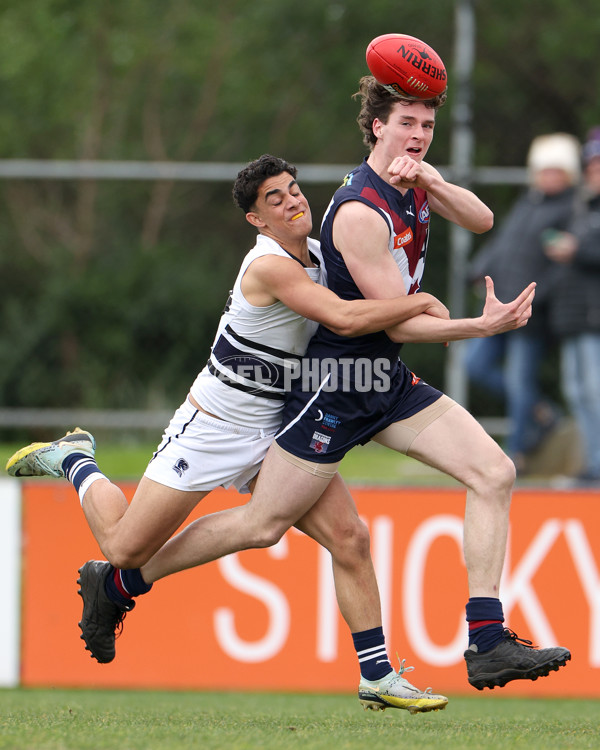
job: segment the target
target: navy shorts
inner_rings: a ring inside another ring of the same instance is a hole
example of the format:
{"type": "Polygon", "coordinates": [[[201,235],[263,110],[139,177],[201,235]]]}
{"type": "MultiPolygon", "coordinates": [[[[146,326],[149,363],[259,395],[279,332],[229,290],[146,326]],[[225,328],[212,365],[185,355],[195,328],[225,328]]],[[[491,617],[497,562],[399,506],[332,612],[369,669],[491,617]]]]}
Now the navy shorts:
{"type": "Polygon", "coordinates": [[[373,390],[359,392],[338,387],[328,392],[326,387],[310,391],[304,391],[299,387],[293,388],[286,401],[280,430],[274,439],[283,449],[300,458],[317,463],[333,463],[341,460],[353,446],[366,444],[377,434],[392,424],[408,418],[428,407],[442,396],[442,392],[418,378],[400,361],[385,393],[373,390]]]}

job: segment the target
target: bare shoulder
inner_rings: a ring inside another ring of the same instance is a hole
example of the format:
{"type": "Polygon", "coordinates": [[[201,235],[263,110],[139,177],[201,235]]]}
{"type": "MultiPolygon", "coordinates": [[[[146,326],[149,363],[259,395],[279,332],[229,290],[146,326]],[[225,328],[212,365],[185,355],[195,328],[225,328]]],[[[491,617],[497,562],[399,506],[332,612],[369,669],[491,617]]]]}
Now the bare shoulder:
{"type": "Polygon", "coordinates": [[[307,275],[302,272],[302,267],[294,259],[275,255],[265,255],[256,259],[248,266],[241,283],[242,291],[247,301],[256,306],[267,306],[281,300],[285,289],[309,280],[307,275]]]}
{"type": "Polygon", "coordinates": [[[249,266],[242,281],[242,288],[245,293],[250,290],[263,292],[268,291],[277,298],[282,286],[299,283],[310,280],[303,269],[302,265],[292,258],[273,255],[268,255],[256,259],[249,266]]]}
{"type": "Polygon", "coordinates": [[[257,279],[265,278],[271,278],[275,276],[294,276],[302,273],[302,268],[300,264],[292,258],[272,254],[268,254],[255,259],[249,265],[246,271],[245,276],[253,277],[257,279]]]}
{"type": "Polygon", "coordinates": [[[386,245],[389,232],[389,228],[384,218],[375,210],[366,204],[359,201],[347,201],[338,208],[333,223],[333,237],[334,243],[343,253],[343,248],[357,244],[363,245],[369,240],[376,242],[382,238],[386,245]]]}
{"type": "Polygon", "coordinates": [[[378,255],[382,252],[387,251],[389,235],[389,227],[385,219],[377,211],[365,204],[358,201],[348,201],[340,206],[335,217],[332,230],[333,242],[337,248],[348,261],[351,256],[357,253],[362,257],[374,253],[378,255]]]}
{"type": "Polygon", "coordinates": [[[378,213],[371,207],[361,201],[353,200],[347,200],[338,207],[334,218],[334,222],[341,219],[345,221],[352,219],[361,219],[368,220],[380,218],[378,213]]]}

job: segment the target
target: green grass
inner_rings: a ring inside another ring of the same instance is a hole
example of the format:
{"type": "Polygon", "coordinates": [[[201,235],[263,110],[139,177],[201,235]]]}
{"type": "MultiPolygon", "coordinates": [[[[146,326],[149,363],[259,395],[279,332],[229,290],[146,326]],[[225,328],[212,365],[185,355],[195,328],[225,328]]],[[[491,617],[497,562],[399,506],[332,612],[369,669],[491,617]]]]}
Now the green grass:
{"type": "Polygon", "coordinates": [[[321,750],[364,750],[371,747],[432,748],[449,750],[522,748],[552,750],[556,748],[597,748],[600,743],[600,702],[575,700],[539,700],[506,698],[494,695],[452,698],[445,711],[413,716],[404,711],[363,712],[354,696],[275,694],[60,690],[0,690],[0,747],[23,750],[178,750],[189,748],[240,750],[247,748],[321,750]]]}
{"type": "MultiPolygon", "coordinates": [[[[453,481],[435,470],[425,466],[414,460],[383,447],[375,443],[370,443],[365,446],[355,448],[345,458],[341,466],[341,474],[351,484],[390,485],[453,485],[453,481]]],[[[156,443],[131,441],[123,442],[98,440],[97,458],[100,468],[113,480],[139,480],[145,469],[149,459],[156,448],[156,443]]],[[[23,444],[5,443],[0,445],[0,467],[4,468],[8,459],[23,444]]]]}

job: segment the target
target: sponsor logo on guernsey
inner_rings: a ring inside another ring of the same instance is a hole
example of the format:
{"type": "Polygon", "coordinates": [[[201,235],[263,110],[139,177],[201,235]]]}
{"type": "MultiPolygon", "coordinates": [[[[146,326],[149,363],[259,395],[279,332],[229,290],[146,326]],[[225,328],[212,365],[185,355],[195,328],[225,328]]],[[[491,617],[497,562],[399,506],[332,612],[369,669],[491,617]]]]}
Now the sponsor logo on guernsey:
{"type": "Polygon", "coordinates": [[[413,235],[412,230],[410,227],[402,233],[394,236],[393,249],[399,249],[409,243],[413,240],[413,235]]]}
{"type": "Polygon", "coordinates": [[[341,421],[337,416],[329,413],[325,413],[323,420],[323,426],[333,430],[338,427],[341,421]]]}
{"type": "Polygon", "coordinates": [[[412,378],[412,386],[414,386],[421,381],[421,378],[415,375],[415,374],[411,372],[412,378]]]}
{"type": "Polygon", "coordinates": [[[430,209],[427,201],[420,209],[418,219],[420,223],[424,224],[429,222],[430,216],[430,209]]]}
{"type": "Polygon", "coordinates": [[[315,431],[311,439],[310,448],[314,450],[315,453],[323,454],[327,452],[328,447],[331,440],[331,436],[315,431]]]}

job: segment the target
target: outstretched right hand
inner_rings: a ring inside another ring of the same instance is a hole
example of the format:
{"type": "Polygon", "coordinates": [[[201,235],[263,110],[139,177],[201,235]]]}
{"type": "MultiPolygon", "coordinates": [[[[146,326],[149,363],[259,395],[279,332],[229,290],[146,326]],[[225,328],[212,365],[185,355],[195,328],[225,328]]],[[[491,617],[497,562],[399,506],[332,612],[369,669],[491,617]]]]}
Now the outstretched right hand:
{"type": "Polygon", "coordinates": [[[493,282],[490,276],[485,276],[486,288],[486,298],[481,320],[485,331],[483,335],[489,336],[520,328],[526,325],[532,314],[532,306],[535,293],[536,283],[532,281],[512,302],[506,303],[500,302],[495,295],[493,282]]]}

